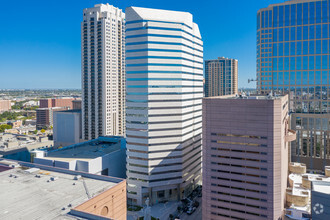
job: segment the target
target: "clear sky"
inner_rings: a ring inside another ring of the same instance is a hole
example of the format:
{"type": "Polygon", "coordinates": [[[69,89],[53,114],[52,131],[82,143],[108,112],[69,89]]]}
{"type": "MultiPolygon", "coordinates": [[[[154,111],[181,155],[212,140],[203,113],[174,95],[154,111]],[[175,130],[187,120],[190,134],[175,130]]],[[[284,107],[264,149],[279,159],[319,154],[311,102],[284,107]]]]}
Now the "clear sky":
{"type": "Polygon", "coordinates": [[[285,0],[178,0],[115,0],[111,1],[89,0],[2,0],[1,4],[0,23],[0,89],[12,89],[19,88],[36,89],[81,88],[80,23],[82,19],[82,10],[100,3],[108,3],[125,10],[126,7],[133,6],[182,11],[190,12],[193,16],[194,20],[199,26],[204,43],[204,59],[215,59],[221,56],[238,59],[239,77],[239,87],[247,87],[254,88],[256,84],[247,82],[248,78],[255,78],[256,64],[256,14],[258,9],[265,7],[272,3],[279,3],[285,0]]]}

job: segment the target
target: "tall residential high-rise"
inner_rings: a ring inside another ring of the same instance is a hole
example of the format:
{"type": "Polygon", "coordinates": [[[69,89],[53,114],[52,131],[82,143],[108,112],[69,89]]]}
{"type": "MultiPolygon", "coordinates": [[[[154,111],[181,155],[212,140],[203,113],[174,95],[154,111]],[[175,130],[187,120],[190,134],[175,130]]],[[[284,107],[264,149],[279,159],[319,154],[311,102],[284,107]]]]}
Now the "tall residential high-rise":
{"type": "Polygon", "coordinates": [[[81,25],[82,39],[82,113],[82,138],[86,140],[94,139],[100,136],[109,135],[124,135],[125,131],[125,36],[125,15],[122,10],[108,4],[99,4],[92,8],[84,9],[83,14],[83,21],[81,25]]]}
{"type": "Polygon", "coordinates": [[[288,170],[289,150],[288,142],[295,140],[295,132],[288,129],[289,120],[288,109],[288,95],[278,97],[266,96],[240,97],[230,96],[203,98],[203,196],[202,201],[203,219],[282,219],[284,212],[288,170]]]}
{"type": "Polygon", "coordinates": [[[305,163],[308,169],[313,169],[322,170],[325,165],[330,165],[330,124],[329,61],[330,56],[329,49],[329,28],[330,2],[327,0],[303,0],[299,1],[285,1],[284,3],[269,5],[271,6],[259,10],[257,16],[257,71],[258,89],[263,95],[271,91],[281,94],[289,94],[289,107],[292,114],[292,126],[297,132],[297,140],[292,143],[291,153],[293,161],[305,163]]]}
{"type": "Polygon", "coordinates": [[[217,60],[205,60],[205,87],[204,94],[205,92],[205,97],[218,96],[237,94],[238,92],[238,61],[234,59],[225,58],[220,56],[217,60]]]}
{"type": "Polygon", "coordinates": [[[202,116],[203,78],[203,44],[198,26],[193,21],[191,13],[133,7],[128,7],[126,11],[126,43],[127,83],[126,114],[127,156],[128,198],[130,203],[142,205],[149,196],[151,204],[171,200],[177,200],[187,196],[201,180],[201,146],[202,116]]]}

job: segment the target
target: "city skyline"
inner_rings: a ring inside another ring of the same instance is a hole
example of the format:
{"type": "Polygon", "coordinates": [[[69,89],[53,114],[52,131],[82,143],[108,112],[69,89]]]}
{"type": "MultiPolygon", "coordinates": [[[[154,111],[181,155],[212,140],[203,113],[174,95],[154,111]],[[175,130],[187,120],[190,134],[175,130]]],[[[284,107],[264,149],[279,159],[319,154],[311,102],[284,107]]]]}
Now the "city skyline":
{"type": "MultiPolygon", "coordinates": [[[[80,28],[79,24],[83,16],[82,10],[107,1],[91,1],[83,0],[78,4],[71,2],[44,3],[40,1],[28,2],[19,1],[13,8],[8,3],[4,3],[3,7],[8,9],[0,15],[0,23],[6,30],[5,34],[0,36],[0,57],[2,61],[0,72],[6,77],[0,81],[0,88],[7,89],[50,89],[57,88],[62,89],[66,88],[81,89],[80,75],[81,71],[80,42],[80,28]],[[24,15],[24,21],[30,25],[22,25],[21,20],[10,15],[20,10],[30,11],[24,15]],[[16,61],[20,61],[20,65],[15,65],[16,61]],[[66,16],[57,16],[61,14],[66,16]]],[[[284,2],[282,0],[266,2],[259,0],[251,4],[240,0],[241,8],[224,1],[210,1],[196,7],[199,2],[193,1],[191,5],[184,1],[172,3],[168,2],[156,2],[148,0],[136,2],[131,0],[126,2],[114,1],[108,2],[124,11],[126,7],[134,6],[181,11],[188,11],[193,14],[200,26],[202,36],[205,40],[205,59],[215,59],[220,56],[235,58],[239,60],[239,87],[255,88],[254,83],[248,84],[247,79],[255,78],[256,16],[257,10],[270,4],[284,2]],[[235,17],[236,13],[244,16],[244,23],[235,17]],[[216,24],[220,28],[213,28],[216,24]],[[214,9],[210,10],[210,4],[214,9]]]]}

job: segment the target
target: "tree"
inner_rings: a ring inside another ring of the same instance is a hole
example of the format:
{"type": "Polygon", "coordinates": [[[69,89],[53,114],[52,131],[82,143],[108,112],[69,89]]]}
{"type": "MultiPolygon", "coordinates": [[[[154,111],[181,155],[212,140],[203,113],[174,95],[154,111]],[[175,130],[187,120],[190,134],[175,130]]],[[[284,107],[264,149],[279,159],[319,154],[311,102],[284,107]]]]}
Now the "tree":
{"type": "Polygon", "coordinates": [[[13,127],[11,125],[3,124],[4,125],[0,125],[0,131],[1,133],[5,131],[6,129],[10,129],[13,127]]]}
{"type": "Polygon", "coordinates": [[[41,133],[45,133],[45,129],[41,129],[41,133]]]}
{"type": "Polygon", "coordinates": [[[38,130],[36,130],[32,133],[37,134],[38,132],[38,130]]]}

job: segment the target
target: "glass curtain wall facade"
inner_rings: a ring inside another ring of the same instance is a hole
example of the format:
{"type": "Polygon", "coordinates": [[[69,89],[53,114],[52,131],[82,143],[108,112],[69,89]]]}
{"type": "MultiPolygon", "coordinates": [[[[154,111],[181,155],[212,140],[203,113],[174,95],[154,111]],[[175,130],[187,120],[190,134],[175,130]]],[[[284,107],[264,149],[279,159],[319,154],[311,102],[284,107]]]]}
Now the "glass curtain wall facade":
{"type": "Polygon", "coordinates": [[[309,169],[315,169],[322,170],[324,166],[330,164],[330,142],[329,138],[330,134],[329,115],[330,111],[329,92],[329,27],[329,19],[330,9],[328,0],[319,1],[311,0],[303,0],[301,1],[288,1],[284,3],[271,5],[258,11],[257,18],[257,86],[258,90],[261,94],[265,94],[271,91],[278,94],[289,94],[289,105],[292,116],[292,121],[291,125],[297,132],[297,140],[291,144],[291,157],[293,161],[297,161],[305,163],[309,169]]]}

